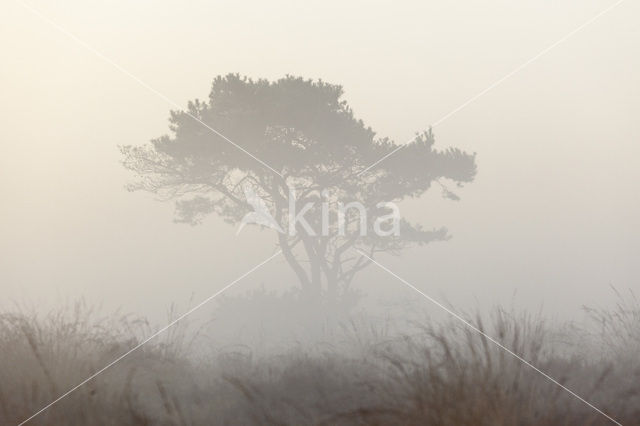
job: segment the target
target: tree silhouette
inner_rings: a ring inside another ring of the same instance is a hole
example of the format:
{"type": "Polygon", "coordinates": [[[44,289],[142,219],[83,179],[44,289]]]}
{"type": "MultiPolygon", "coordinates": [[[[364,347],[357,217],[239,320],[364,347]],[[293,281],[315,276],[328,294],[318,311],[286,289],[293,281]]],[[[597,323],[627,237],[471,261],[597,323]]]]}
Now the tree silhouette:
{"type": "Polygon", "coordinates": [[[459,186],[472,181],[476,173],[475,156],[454,148],[436,151],[431,130],[417,134],[414,140],[369,170],[371,165],[400,147],[388,138],[377,138],[373,130],[356,118],[345,100],[341,86],[289,76],[276,81],[254,80],[234,74],[215,77],[207,103],[197,100],[189,102],[187,111],[171,111],[170,133],[153,140],[147,146],[121,146],[126,168],[137,173],[140,178],[129,186],[130,190],[145,190],[176,201],[176,221],[197,224],[208,214],[215,213],[229,223],[237,224],[257,206],[248,199],[247,193],[259,198],[261,208],[266,208],[282,232],[276,232],[282,253],[297,276],[304,291],[310,295],[327,294],[334,299],[346,290],[357,272],[369,264],[370,260],[351,249],[358,248],[372,256],[378,252],[396,252],[408,246],[449,238],[445,228],[427,230],[403,220],[399,220],[399,232],[380,232],[371,219],[389,215],[392,210],[386,202],[398,202],[409,197],[419,197],[435,183],[441,186],[443,197],[457,199],[443,181],[447,180],[459,186]],[[293,233],[287,231],[291,223],[290,207],[301,209],[306,203],[314,203],[304,216],[310,227],[293,222],[293,233]],[[360,203],[364,210],[353,209],[339,210],[339,204],[360,203]],[[335,218],[339,211],[343,211],[343,222],[333,220],[327,225],[327,218],[335,218]],[[290,205],[289,190],[295,191],[295,201],[290,205]],[[361,220],[363,211],[369,220],[361,220]]]}

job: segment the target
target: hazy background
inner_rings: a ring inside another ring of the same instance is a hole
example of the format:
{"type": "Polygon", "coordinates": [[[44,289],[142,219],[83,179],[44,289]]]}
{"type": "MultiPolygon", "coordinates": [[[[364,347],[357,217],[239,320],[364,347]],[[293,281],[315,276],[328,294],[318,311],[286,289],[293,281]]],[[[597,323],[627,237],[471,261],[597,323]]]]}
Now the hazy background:
{"type": "MultiPolygon", "coordinates": [[[[403,253],[402,258],[380,257],[382,263],[421,289],[460,308],[506,303],[535,308],[541,306],[552,315],[572,317],[583,304],[606,304],[613,299],[609,286],[640,290],[640,219],[639,180],[640,100],[640,4],[629,0],[434,129],[437,147],[455,146],[478,153],[478,176],[461,193],[461,202],[442,201],[437,191],[419,201],[404,204],[402,213],[428,227],[447,225],[454,239],[403,253]]],[[[246,228],[237,238],[234,229],[213,216],[200,228],[173,224],[173,206],[141,193],[127,193],[123,186],[132,177],[122,168],[117,144],[141,144],[166,132],[170,105],[15,2],[6,0],[0,7],[2,65],[0,69],[0,272],[1,304],[26,303],[45,308],[79,297],[160,319],[169,303],[203,299],[269,256],[274,248],[274,234],[246,228]]],[[[291,74],[342,84],[354,112],[381,135],[404,142],[609,5],[614,1],[352,2],[266,2],[88,1],[30,2],[57,23],[177,103],[207,96],[214,76],[231,72],[272,79],[291,74]]],[[[370,304],[420,297],[374,265],[358,276],[356,285],[371,294],[370,304]]],[[[281,257],[239,283],[235,293],[259,286],[281,288],[297,283],[281,257]]]]}

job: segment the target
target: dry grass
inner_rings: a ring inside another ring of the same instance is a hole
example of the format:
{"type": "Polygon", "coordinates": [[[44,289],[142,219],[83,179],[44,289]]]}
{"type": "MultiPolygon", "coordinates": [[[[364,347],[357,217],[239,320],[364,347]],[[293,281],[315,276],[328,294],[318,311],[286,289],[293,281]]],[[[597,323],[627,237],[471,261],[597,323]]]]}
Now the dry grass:
{"type": "MultiPolygon", "coordinates": [[[[208,425],[212,424],[335,425],[590,425],[611,424],[606,419],[459,322],[423,325],[419,333],[391,338],[386,333],[360,332],[362,325],[351,324],[344,335],[357,342],[360,350],[347,352],[336,349],[310,352],[299,348],[285,354],[258,357],[248,351],[230,351],[197,360],[189,357],[188,333],[179,329],[149,344],[34,419],[31,424],[56,425],[208,425]]],[[[0,424],[17,424],[140,341],[152,331],[146,322],[126,317],[111,316],[102,318],[82,303],[42,318],[25,312],[0,314],[0,424]]],[[[495,310],[489,319],[475,318],[474,324],[626,425],[640,424],[640,304],[626,294],[614,310],[586,310],[595,328],[567,327],[564,332],[552,331],[541,318],[495,310]]]]}

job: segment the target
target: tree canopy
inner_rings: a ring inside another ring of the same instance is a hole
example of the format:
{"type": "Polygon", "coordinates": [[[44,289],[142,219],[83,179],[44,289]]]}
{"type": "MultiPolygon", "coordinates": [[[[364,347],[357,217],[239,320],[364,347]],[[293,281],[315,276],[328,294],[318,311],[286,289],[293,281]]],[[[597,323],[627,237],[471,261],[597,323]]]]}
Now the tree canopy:
{"type": "MultiPolygon", "coordinates": [[[[476,172],[475,155],[453,148],[438,150],[434,148],[434,137],[431,129],[417,134],[412,142],[402,147],[387,137],[377,137],[375,132],[356,117],[343,96],[342,86],[290,76],[275,81],[255,80],[235,74],[215,77],[208,100],[190,101],[185,111],[171,111],[169,132],[145,145],[121,147],[125,167],[137,174],[139,178],[129,186],[130,190],[145,190],[176,201],[176,221],[194,224],[200,223],[205,216],[213,213],[235,225],[253,208],[245,197],[247,186],[263,201],[282,229],[288,229],[289,191],[294,189],[296,205],[314,202],[306,217],[308,223],[319,229],[323,222],[322,204],[335,213],[339,203],[359,202],[371,218],[390,212],[384,204],[422,195],[436,182],[444,197],[458,199],[448,187],[448,182],[460,186],[473,180],[476,172]],[[370,166],[388,155],[385,159],[367,171],[370,166]]],[[[364,229],[374,226],[371,220],[364,224],[355,211],[351,210],[345,214],[346,231],[341,233],[335,222],[329,226],[326,235],[312,234],[298,226],[296,235],[278,232],[278,243],[305,290],[317,294],[325,290],[334,295],[348,287],[356,273],[368,264],[369,260],[348,249],[356,247],[372,255],[381,251],[397,251],[413,244],[424,244],[449,237],[445,228],[427,230],[401,219],[399,234],[382,236],[364,229]],[[301,262],[300,250],[308,262],[301,262]]]]}

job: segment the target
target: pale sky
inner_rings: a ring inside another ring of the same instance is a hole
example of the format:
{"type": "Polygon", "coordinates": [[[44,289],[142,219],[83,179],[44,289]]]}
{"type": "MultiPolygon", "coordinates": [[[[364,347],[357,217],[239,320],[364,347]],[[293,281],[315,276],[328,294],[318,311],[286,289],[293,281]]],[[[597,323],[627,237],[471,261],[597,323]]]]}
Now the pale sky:
{"type": "MultiPolygon", "coordinates": [[[[461,307],[511,302],[573,316],[583,304],[606,304],[614,298],[609,286],[640,292],[640,197],[640,145],[640,3],[627,0],[434,128],[438,148],[453,146],[477,153],[477,180],[460,191],[461,202],[442,201],[437,192],[402,206],[404,215],[429,227],[448,226],[453,240],[406,252],[400,258],[382,256],[379,261],[426,292],[461,307]]],[[[173,301],[203,299],[269,256],[274,247],[274,235],[251,229],[235,237],[235,229],[212,216],[200,228],[174,224],[172,203],[160,203],[147,194],[126,192],[123,187],[131,177],[120,164],[119,144],[142,144],[166,132],[170,104],[14,0],[0,4],[1,35],[0,100],[0,282],[3,304],[15,302],[50,306],[80,297],[154,317],[173,301]]],[[[29,1],[30,5],[112,61],[181,106],[193,98],[206,98],[214,76],[231,72],[272,79],[291,74],[341,84],[355,113],[380,134],[404,142],[609,6],[615,1],[528,1],[284,2],[71,1],[55,2],[29,1]]],[[[358,279],[358,286],[382,298],[416,298],[391,276],[372,266],[358,279]]],[[[281,258],[247,278],[245,289],[259,284],[281,288],[296,281],[281,258]]]]}

